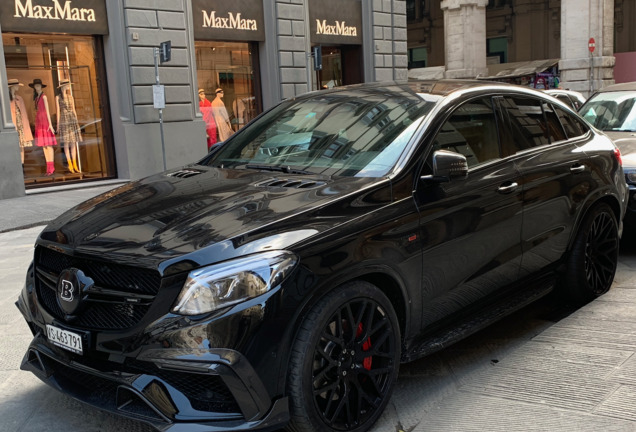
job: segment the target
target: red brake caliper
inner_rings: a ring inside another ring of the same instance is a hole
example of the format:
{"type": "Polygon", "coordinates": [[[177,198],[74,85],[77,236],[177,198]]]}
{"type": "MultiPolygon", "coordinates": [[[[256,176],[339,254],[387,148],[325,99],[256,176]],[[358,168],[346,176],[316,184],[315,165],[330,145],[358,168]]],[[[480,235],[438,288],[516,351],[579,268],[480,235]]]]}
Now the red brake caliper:
{"type": "MultiPolygon", "coordinates": [[[[363,367],[368,370],[370,370],[372,366],[372,356],[370,356],[363,359],[363,367]]],[[[363,344],[363,351],[368,351],[371,347],[371,341],[369,337],[363,344]]],[[[363,328],[362,323],[359,323],[356,334],[356,337],[358,337],[362,334],[363,330],[363,328]]]]}

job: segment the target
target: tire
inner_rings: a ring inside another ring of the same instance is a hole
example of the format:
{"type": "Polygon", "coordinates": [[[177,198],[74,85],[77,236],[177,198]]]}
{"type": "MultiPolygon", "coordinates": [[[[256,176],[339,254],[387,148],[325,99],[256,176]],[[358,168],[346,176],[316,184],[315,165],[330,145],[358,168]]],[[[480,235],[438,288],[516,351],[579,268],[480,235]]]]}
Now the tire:
{"type": "Polygon", "coordinates": [[[361,432],[369,429],[379,417],[389,400],[398,374],[401,344],[399,324],[394,310],[388,298],[374,285],[361,281],[354,281],[338,288],[321,299],[309,312],[303,320],[293,345],[289,366],[288,383],[288,393],[290,397],[290,422],[287,429],[294,432],[337,431],[361,432]]]}
{"type": "Polygon", "coordinates": [[[619,240],[617,222],[613,211],[607,204],[601,203],[592,208],[581,225],[574,241],[573,246],[567,261],[567,268],[564,281],[568,300],[578,305],[584,304],[605,293],[609,290],[613,281],[617,266],[619,247],[619,240]]]}

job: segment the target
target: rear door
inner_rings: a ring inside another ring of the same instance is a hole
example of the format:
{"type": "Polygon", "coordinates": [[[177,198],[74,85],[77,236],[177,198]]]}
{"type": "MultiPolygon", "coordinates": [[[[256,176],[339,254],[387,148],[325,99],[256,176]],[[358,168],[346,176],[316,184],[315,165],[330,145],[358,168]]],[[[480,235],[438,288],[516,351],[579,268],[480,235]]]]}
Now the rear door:
{"type": "Polygon", "coordinates": [[[585,198],[592,185],[590,173],[590,162],[586,154],[577,147],[575,139],[569,139],[557,112],[552,105],[542,99],[529,96],[507,96],[500,99],[502,110],[507,119],[501,133],[502,145],[505,154],[513,158],[521,176],[524,212],[521,234],[522,240],[523,257],[520,276],[522,277],[539,271],[557,262],[566,251],[574,223],[578,206],[585,198]]]}
{"type": "Polygon", "coordinates": [[[508,158],[503,158],[498,133],[501,123],[492,97],[483,97],[463,103],[450,114],[434,138],[428,160],[422,174],[432,174],[430,159],[433,151],[441,149],[457,152],[466,156],[470,168],[466,178],[454,179],[447,183],[420,183],[415,195],[420,215],[420,232],[423,248],[422,273],[423,327],[431,330],[447,321],[481,306],[518,277],[521,259],[522,190],[520,184],[520,175],[514,163],[508,158]]]}

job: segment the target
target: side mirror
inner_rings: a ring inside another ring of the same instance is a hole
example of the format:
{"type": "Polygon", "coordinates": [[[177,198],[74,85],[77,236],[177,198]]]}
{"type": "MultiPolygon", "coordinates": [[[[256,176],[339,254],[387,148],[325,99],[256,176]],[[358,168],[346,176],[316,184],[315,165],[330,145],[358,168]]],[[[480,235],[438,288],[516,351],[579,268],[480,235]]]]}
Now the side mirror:
{"type": "Polygon", "coordinates": [[[424,180],[438,182],[447,182],[454,178],[467,176],[468,168],[467,161],[465,156],[458,153],[445,150],[439,150],[434,152],[432,157],[433,173],[432,175],[421,176],[421,180],[424,180]]]}

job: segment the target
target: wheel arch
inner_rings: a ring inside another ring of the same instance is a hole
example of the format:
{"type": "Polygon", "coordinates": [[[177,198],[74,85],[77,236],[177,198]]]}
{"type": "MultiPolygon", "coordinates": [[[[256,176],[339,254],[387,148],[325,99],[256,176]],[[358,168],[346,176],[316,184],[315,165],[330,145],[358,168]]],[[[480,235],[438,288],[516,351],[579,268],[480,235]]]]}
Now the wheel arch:
{"type": "MultiPolygon", "coordinates": [[[[294,342],[300,329],[301,322],[309,311],[324,297],[345,284],[358,280],[367,282],[375,286],[386,295],[394,309],[399,324],[401,344],[403,349],[408,336],[412,320],[410,306],[413,300],[409,296],[405,285],[399,276],[390,267],[382,266],[373,266],[364,268],[354,269],[346,273],[340,273],[332,275],[323,281],[312,290],[312,294],[298,309],[291,323],[294,330],[286,337],[290,344],[294,342]]],[[[280,390],[285,392],[287,377],[286,371],[290,353],[289,351],[281,363],[282,367],[279,376],[280,390]]]]}
{"type": "Polygon", "coordinates": [[[588,203],[580,213],[576,221],[575,229],[573,230],[569,240],[568,248],[568,252],[572,250],[576,236],[583,222],[592,209],[602,203],[608,204],[616,218],[617,223],[620,228],[621,220],[621,206],[619,200],[614,195],[606,194],[593,200],[589,200],[588,203]]]}

